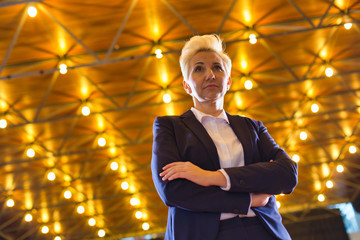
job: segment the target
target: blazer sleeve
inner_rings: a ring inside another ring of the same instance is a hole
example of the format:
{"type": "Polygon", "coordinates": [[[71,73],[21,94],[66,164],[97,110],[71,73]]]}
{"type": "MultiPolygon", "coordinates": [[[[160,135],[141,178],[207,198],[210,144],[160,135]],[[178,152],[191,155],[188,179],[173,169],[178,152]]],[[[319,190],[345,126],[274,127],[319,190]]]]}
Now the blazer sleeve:
{"type": "Polygon", "coordinates": [[[246,118],[248,129],[249,129],[252,143],[252,159],[245,159],[245,162],[250,163],[242,167],[224,168],[230,179],[231,185],[229,192],[247,192],[256,193],[279,194],[281,193],[288,194],[292,192],[297,184],[297,164],[293,161],[291,159],[285,151],[278,146],[268,132],[262,122],[246,118]]]}
{"type": "Polygon", "coordinates": [[[170,181],[163,181],[159,175],[159,174],[164,166],[172,162],[185,161],[191,161],[191,159],[183,159],[179,151],[177,144],[177,135],[186,133],[174,129],[176,128],[173,126],[177,124],[173,117],[159,117],[155,119],[153,127],[153,135],[154,133],[151,167],[154,184],[160,197],[166,205],[176,207],[195,212],[223,212],[241,214],[247,214],[250,207],[250,193],[229,192],[221,190],[220,188],[215,186],[203,187],[185,179],[177,179],[170,181]]]}

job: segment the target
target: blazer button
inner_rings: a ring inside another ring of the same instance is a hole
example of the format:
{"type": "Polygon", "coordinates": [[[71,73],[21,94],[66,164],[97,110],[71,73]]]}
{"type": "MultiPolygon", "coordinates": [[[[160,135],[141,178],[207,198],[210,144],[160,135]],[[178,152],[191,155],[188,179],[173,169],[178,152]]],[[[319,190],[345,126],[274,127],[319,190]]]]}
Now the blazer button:
{"type": "Polygon", "coordinates": [[[245,180],[241,179],[239,182],[240,185],[245,185],[245,180]]]}
{"type": "Polygon", "coordinates": [[[240,214],[240,213],[239,209],[235,209],[232,211],[236,214],[240,214]]]}

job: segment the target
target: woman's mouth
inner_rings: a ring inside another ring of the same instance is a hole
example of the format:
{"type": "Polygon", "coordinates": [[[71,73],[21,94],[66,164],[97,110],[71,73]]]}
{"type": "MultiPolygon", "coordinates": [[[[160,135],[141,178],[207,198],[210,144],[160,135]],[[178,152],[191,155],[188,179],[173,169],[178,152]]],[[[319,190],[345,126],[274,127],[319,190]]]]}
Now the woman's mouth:
{"type": "Polygon", "coordinates": [[[205,85],[205,89],[211,89],[218,88],[218,86],[214,84],[210,84],[206,86],[205,85]]]}

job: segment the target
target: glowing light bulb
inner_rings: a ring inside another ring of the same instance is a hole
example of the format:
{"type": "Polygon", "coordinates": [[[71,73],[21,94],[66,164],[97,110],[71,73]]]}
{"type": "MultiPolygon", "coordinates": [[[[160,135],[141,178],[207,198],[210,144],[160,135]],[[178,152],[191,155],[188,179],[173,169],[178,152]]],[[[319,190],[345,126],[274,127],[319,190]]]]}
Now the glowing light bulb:
{"type": "Polygon", "coordinates": [[[319,111],[319,107],[315,102],[313,105],[312,103],[311,110],[314,114],[315,113],[319,111]]]}
{"type": "Polygon", "coordinates": [[[255,38],[251,38],[253,39],[249,39],[249,42],[252,44],[256,44],[257,43],[257,39],[255,38]]]}
{"type": "Polygon", "coordinates": [[[13,199],[9,198],[11,199],[9,199],[6,201],[6,205],[9,207],[14,207],[15,203],[13,199]]]}
{"type": "Polygon", "coordinates": [[[334,72],[332,68],[331,67],[327,67],[325,70],[325,74],[328,78],[329,77],[333,76],[334,72]]]}
{"type": "Polygon", "coordinates": [[[170,103],[171,101],[171,95],[167,93],[163,95],[163,99],[164,103],[170,103]]]}
{"type": "Polygon", "coordinates": [[[318,201],[322,202],[325,201],[325,196],[323,194],[319,194],[318,197],[318,201]]]}
{"type": "Polygon", "coordinates": [[[147,229],[148,231],[150,227],[149,223],[143,223],[142,226],[143,230],[147,231],[147,229]]]}
{"type": "Polygon", "coordinates": [[[279,209],[281,205],[282,204],[278,201],[276,201],[276,204],[279,209]]]}
{"type": "Polygon", "coordinates": [[[349,152],[352,154],[356,153],[357,149],[354,145],[351,145],[349,148],[349,152]]]}
{"type": "Polygon", "coordinates": [[[131,198],[130,200],[130,204],[133,206],[139,205],[140,204],[140,200],[136,198],[131,198]]]}
{"type": "Polygon", "coordinates": [[[104,137],[100,137],[98,140],[98,144],[100,147],[104,147],[106,144],[106,139],[104,137]]]}
{"type": "Polygon", "coordinates": [[[98,232],[98,236],[100,237],[104,237],[106,233],[105,232],[103,229],[100,229],[98,232]]]}
{"type": "Polygon", "coordinates": [[[35,156],[35,152],[34,149],[30,148],[29,148],[26,153],[29,158],[33,158],[35,156]]]}
{"type": "Polygon", "coordinates": [[[37,14],[37,9],[34,7],[32,6],[28,8],[28,15],[31,17],[35,17],[37,14]]]}
{"type": "Polygon", "coordinates": [[[249,41],[251,44],[255,44],[257,41],[256,35],[254,34],[250,34],[249,37],[249,41]]]}
{"type": "Polygon", "coordinates": [[[352,28],[352,23],[345,23],[344,26],[344,28],[348,30],[352,28]]]}
{"type": "Polygon", "coordinates": [[[250,34],[249,36],[250,40],[252,38],[256,38],[256,35],[254,34],[250,34]]]}
{"type": "Polygon", "coordinates": [[[293,161],[295,162],[299,162],[300,160],[300,156],[296,154],[294,154],[292,158],[293,161]]]}
{"type": "Polygon", "coordinates": [[[344,169],[343,165],[339,164],[340,165],[337,165],[336,169],[338,173],[341,173],[345,170],[344,169]]]}
{"type": "Polygon", "coordinates": [[[303,130],[300,134],[300,139],[302,140],[306,140],[308,136],[307,137],[307,133],[304,131],[303,130]]]}
{"type": "Polygon", "coordinates": [[[49,232],[49,228],[47,226],[43,226],[41,229],[41,231],[43,234],[47,234],[49,232]]]}
{"type": "Polygon", "coordinates": [[[77,209],[78,214],[83,214],[85,212],[85,208],[82,206],[78,206],[77,209]]]}
{"type": "Polygon", "coordinates": [[[97,221],[93,218],[91,218],[88,220],[88,224],[91,226],[95,226],[96,222],[97,221]]]}
{"type": "Polygon", "coordinates": [[[159,59],[163,57],[163,55],[161,49],[157,49],[155,50],[156,58],[158,58],[159,59]]]}
{"type": "Polygon", "coordinates": [[[60,236],[57,236],[53,239],[56,240],[62,240],[60,236]]]}
{"type": "Polygon", "coordinates": [[[33,219],[32,215],[29,213],[27,214],[26,214],[24,218],[26,222],[31,222],[33,219]]]}
{"type": "Polygon", "coordinates": [[[1,119],[0,122],[0,128],[4,129],[5,128],[7,127],[7,121],[5,119],[1,119]]]}
{"type": "Polygon", "coordinates": [[[129,186],[128,182],[125,181],[121,183],[121,187],[123,190],[127,190],[129,187],[129,186]]]}
{"type": "Polygon", "coordinates": [[[143,217],[143,213],[141,211],[137,211],[135,214],[135,216],[137,219],[141,219],[143,217]]]}
{"type": "Polygon", "coordinates": [[[70,190],[66,190],[64,193],[64,197],[67,199],[70,199],[72,196],[72,194],[70,190]]]}
{"type": "Polygon", "coordinates": [[[48,180],[50,181],[54,181],[56,177],[56,176],[54,172],[49,172],[47,176],[48,180]]]}
{"type": "Polygon", "coordinates": [[[60,69],[60,73],[62,74],[66,74],[67,72],[67,65],[65,64],[60,64],[59,69],[60,69]]]}
{"type": "Polygon", "coordinates": [[[118,163],[116,162],[112,162],[110,166],[110,168],[114,171],[118,169],[119,167],[118,163]]]}
{"type": "Polygon", "coordinates": [[[87,106],[83,106],[81,112],[82,110],[82,115],[85,116],[86,116],[90,115],[91,111],[89,107],[87,106]]]}
{"type": "Polygon", "coordinates": [[[334,185],[332,181],[330,180],[329,179],[326,183],[326,187],[329,188],[333,188],[334,185]]]}
{"type": "Polygon", "coordinates": [[[248,90],[252,89],[253,88],[253,84],[251,80],[246,80],[244,86],[245,84],[245,88],[248,90]]]}

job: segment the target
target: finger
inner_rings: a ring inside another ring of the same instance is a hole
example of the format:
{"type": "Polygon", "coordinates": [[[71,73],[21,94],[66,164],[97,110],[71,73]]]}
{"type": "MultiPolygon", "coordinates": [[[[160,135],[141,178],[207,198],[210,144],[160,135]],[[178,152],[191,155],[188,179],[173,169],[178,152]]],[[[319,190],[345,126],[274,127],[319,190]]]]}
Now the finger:
{"type": "Polygon", "coordinates": [[[164,181],[169,180],[169,181],[180,178],[183,178],[183,172],[180,172],[176,171],[174,172],[170,172],[165,175],[162,179],[164,181]]]}
{"type": "Polygon", "coordinates": [[[184,164],[183,162],[172,162],[174,163],[170,163],[166,165],[161,169],[165,170],[176,166],[180,166],[184,164]]]}
{"type": "Polygon", "coordinates": [[[178,166],[184,166],[191,167],[195,165],[188,161],[186,162],[173,162],[168,164],[163,167],[163,170],[173,167],[178,166]]]}
{"type": "Polygon", "coordinates": [[[166,167],[162,168],[165,170],[159,174],[161,175],[159,176],[170,173],[171,172],[184,170],[185,169],[184,166],[182,166],[177,164],[175,165],[169,166],[165,168],[166,167]]]}
{"type": "Polygon", "coordinates": [[[164,171],[159,174],[163,181],[167,180],[169,177],[170,175],[171,177],[171,171],[169,170],[165,170],[167,171],[164,171]]]}
{"type": "Polygon", "coordinates": [[[174,180],[179,178],[183,178],[181,174],[182,173],[176,173],[170,176],[169,177],[168,179],[169,181],[174,180]]]}
{"type": "Polygon", "coordinates": [[[164,176],[170,173],[170,172],[175,170],[175,168],[173,167],[169,168],[167,168],[158,175],[163,176],[164,176]]]}
{"type": "MultiPolygon", "coordinates": [[[[176,174],[183,172],[184,172],[184,169],[180,167],[173,167],[171,168],[170,168],[160,173],[160,177],[161,176],[163,181],[164,181],[170,178],[176,174]]],[[[182,176],[177,176],[178,178],[182,176]]]]}
{"type": "Polygon", "coordinates": [[[191,169],[189,169],[185,166],[177,166],[168,169],[161,173],[163,176],[162,180],[164,181],[167,180],[171,180],[179,178],[182,178],[190,180],[189,178],[191,174],[191,169]]]}

